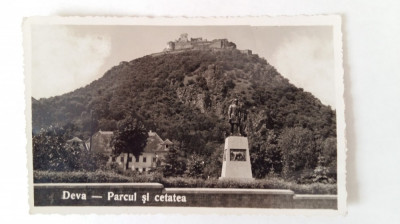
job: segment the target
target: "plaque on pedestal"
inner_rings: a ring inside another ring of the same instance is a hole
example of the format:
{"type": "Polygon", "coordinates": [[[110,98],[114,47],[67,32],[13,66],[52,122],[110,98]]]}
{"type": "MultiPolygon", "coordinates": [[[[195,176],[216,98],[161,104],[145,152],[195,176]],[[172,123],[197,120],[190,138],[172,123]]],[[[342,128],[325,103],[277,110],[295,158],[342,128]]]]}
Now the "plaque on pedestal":
{"type": "Polygon", "coordinates": [[[224,150],[222,170],[220,179],[229,179],[250,180],[255,180],[252,176],[251,166],[250,159],[248,141],[247,137],[237,136],[230,136],[225,139],[225,146],[224,150]]]}

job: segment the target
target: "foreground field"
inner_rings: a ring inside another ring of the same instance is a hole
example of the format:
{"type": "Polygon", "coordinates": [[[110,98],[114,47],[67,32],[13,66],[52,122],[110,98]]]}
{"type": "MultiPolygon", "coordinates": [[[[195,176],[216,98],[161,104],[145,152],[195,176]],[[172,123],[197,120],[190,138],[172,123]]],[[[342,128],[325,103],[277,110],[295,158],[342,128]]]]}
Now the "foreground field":
{"type": "Polygon", "coordinates": [[[44,171],[34,171],[34,183],[135,183],[147,183],[145,182],[159,183],[163,184],[165,188],[239,188],[262,189],[289,189],[299,194],[337,194],[337,188],[336,184],[324,184],[320,183],[308,184],[300,184],[289,182],[279,178],[257,179],[253,181],[238,181],[228,180],[206,179],[208,180],[191,178],[175,177],[164,178],[160,175],[155,174],[137,175],[133,175],[127,176],[110,172],[103,171],[89,172],[66,172],[44,171]]]}

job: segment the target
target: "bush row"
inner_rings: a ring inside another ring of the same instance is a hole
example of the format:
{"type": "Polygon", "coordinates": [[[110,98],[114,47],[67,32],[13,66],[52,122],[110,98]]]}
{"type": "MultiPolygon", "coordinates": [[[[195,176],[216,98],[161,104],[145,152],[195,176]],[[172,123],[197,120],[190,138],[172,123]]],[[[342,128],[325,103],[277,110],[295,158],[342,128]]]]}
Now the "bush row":
{"type": "Polygon", "coordinates": [[[253,181],[220,180],[214,179],[206,179],[208,180],[192,178],[174,177],[165,178],[160,175],[155,173],[139,175],[132,175],[127,176],[101,170],[93,172],[81,172],[83,171],[69,172],[41,171],[34,171],[34,182],[37,183],[134,183],[132,182],[141,183],[153,182],[163,184],[166,188],[170,187],[185,188],[239,188],[262,189],[288,189],[292,190],[296,193],[305,194],[337,194],[337,188],[336,184],[324,184],[320,183],[306,184],[298,184],[285,181],[279,178],[261,179],[257,179],[253,181]]]}
{"type": "Polygon", "coordinates": [[[169,178],[162,178],[161,183],[166,187],[193,188],[238,188],[261,189],[288,189],[292,190],[296,193],[307,194],[337,194],[337,188],[336,184],[324,184],[320,183],[306,184],[299,184],[292,182],[287,182],[280,178],[260,179],[252,181],[223,180],[213,179],[209,179],[207,180],[190,178],[174,177],[169,178]]]}

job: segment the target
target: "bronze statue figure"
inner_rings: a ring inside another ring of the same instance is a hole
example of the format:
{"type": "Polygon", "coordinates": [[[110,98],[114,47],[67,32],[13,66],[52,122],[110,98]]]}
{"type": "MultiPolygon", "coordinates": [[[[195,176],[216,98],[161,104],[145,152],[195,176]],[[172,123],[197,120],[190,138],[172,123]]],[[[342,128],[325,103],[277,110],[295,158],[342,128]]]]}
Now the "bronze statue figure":
{"type": "Polygon", "coordinates": [[[228,113],[229,122],[231,126],[231,135],[235,135],[235,131],[241,135],[240,125],[241,119],[241,113],[240,108],[238,104],[238,99],[234,99],[231,105],[229,106],[228,113]]]}

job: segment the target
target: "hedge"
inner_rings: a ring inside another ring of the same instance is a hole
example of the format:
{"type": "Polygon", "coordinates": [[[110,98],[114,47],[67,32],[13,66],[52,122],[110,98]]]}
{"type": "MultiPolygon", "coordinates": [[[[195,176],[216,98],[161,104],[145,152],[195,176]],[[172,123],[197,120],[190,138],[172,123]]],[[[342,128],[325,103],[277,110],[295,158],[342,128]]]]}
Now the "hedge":
{"type": "Polygon", "coordinates": [[[173,177],[165,178],[160,175],[155,173],[151,174],[132,175],[128,176],[111,172],[104,171],[86,172],[81,171],[71,172],[41,171],[34,171],[34,182],[37,183],[134,183],[145,183],[150,182],[163,184],[167,188],[239,188],[262,189],[288,189],[292,190],[296,193],[303,194],[337,194],[337,184],[324,184],[320,183],[306,184],[300,184],[289,182],[279,178],[257,179],[253,181],[220,180],[214,179],[201,179],[181,177],[173,177]]]}

